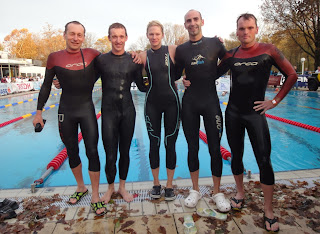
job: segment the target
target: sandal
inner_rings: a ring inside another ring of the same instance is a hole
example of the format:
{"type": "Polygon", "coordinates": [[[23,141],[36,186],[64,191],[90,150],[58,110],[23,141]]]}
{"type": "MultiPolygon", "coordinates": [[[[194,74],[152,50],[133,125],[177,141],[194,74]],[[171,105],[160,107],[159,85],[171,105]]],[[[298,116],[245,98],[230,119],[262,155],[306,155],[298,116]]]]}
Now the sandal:
{"type": "Polygon", "coordinates": [[[266,222],[268,222],[270,226],[271,229],[272,225],[276,223],[277,221],[278,223],[278,218],[276,217],[272,218],[274,219],[267,218],[265,215],[264,217],[264,227],[267,232],[279,232],[280,229],[278,227],[278,229],[274,231],[267,229],[265,221],[266,222]]]}
{"type": "Polygon", "coordinates": [[[226,199],[223,193],[218,193],[213,196],[212,195],[212,199],[215,203],[217,207],[220,212],[228,212],[231,208],[230,204],[226,199]]]}
{"type": "Polygon", "coordinates": [[[74,192],[69,198],[69,199],[68,203],[72,205],[74,205],[78,203],[82,198],[88,194],[88,188],[87,191],[83,192],[74,192]],[[74,203],[70,202],[71,197],[72,198],[75,198],[76,200],[76,202],[74,203]]]}
{"type": "Polygon", "coordinates": [[[206,217],[215,218],[219,220],[225,221],[227,218],[227,214],[221,213],[218,212],[213,209],[207,208],[198,208],[197,210],[197,214],[202,217],[206,217]]]}
{"type": "Polygon", "coordinates": [[[197,232],[197,227],[196,229],[195,223],[193,219],[192,215],[185,215],[184,218],[184,224],[183,222],[184,228],[184,233],[187,234],[196,234],[197,232]]]}
{"type": "Polygon", "coordinates": [[[186,207],[192,208],[196,207],[196,206],[198,202],[201,198],[202,197],[201,193],[195,190],[190,190],[189,196],[186,198],[184,202],[186,207]]]}
{"type": "Polygon", "coordinates": [[[6,220],[7,219],[16,218],[17,216],[16,212],[13,210],[11,209],[6,212],[0,212],[0,221],[6,220]]]}
{"type": "Polygon", "coordinates": [[[231,200],[237,204],[237,206],[240,202],[241,204],[241,206],[239,207],[234,207],[232,204],[231,202],[231,206],[232,210],[237,211],[241,211],[244,206],[244,198],[242,199],[236,199],[235,197],[231,197],[231,200]]]}
{"type": "Polygon", "coordinates": [[[97,216],[102,216],[107,213],[107,208],[105,204],[103,203],[105,202],[98,201],[100,202],[92,203],[91,202],[91,207],[93,211],[94,211],[97,216]],[[98,208],[99,209],[103,209],[101,208],[105,208],[105,210],[103,212],[99,213],[97,213],[98,208]]]}

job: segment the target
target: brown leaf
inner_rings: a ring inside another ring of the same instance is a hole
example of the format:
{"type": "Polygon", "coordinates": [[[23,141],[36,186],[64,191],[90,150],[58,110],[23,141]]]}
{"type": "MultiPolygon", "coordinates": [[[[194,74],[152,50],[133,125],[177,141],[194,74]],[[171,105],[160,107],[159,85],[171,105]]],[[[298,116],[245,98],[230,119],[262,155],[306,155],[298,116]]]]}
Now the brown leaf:
{"type": "Polygon", "coordinates": [[[201,217],[197,214],[196,213],[192,214],[192,215],[194,222],[197,222],[201,217]]]}
{"type": "Polygon", "coordinates": [[[184,219],[185,218],[181,217],[177,219],[183,224],[184,223],[184,219]]]}
{"type": "Polygon", "coordinates": [[[178,204],[173,204],[177,207],[182,207],[182,205],[178,204]]]}
{"type": "Polygon", "coordinates": [[[248,223],[244,220],[242,219],[240,222],[241,224],[247,226],[248,223]]]}
{"type": "Polygon", "coordinates": [[[147,224],[148,222],[148,217],[146,216],[144,216],[140,219],[145,223],[143,224],[147,224]]]}
{"type": "Polygon", "coordinates": [[[166,229],[162,226],[161,226],[157,229],[158,231],[158,232],[162,234],[166,234],[166,229]]]}
{"type": "Polygon", "coordinates": [[[167,211],[168,210],[162,209],[157,213],[159,214],[163,214],[167,212],[167,211]]]}
{"type": "Polygon", "coordinates": [[[127,228],[128,227],[135,223],[135,221],[129,220],[130,221],[126,221],[123,225],[122,223],[120,230],[118,231],[120,231],[127,228]]]}
{"type": "Polygon", "coordinates": [[[136,234],[138,234],[132,229],[126,229],[122,231],[125,233],[136,234]]]}

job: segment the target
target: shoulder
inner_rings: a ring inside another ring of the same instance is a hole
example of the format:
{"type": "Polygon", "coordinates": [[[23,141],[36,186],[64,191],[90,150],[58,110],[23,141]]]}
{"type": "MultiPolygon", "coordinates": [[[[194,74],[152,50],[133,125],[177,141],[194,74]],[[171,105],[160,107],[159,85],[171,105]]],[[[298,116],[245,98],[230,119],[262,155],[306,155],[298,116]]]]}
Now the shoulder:
{"type": "Polygon", "coordinates": [[[94,49],[90,48],[85,48],[81,50],[86,54],[89,54],[96,57],[100,55],[101,53],[98,51],[94,49]]]}
{"type": "Polygon", "coordinates": [[[60,50],[62,51],[57,51],[49,54],[47,61],[47,69],[49,69],[53,68],[56,64],[57,60],[58,62],[60,57],[61,59],[61,57],[66,55],[66,51],[64,50],[60,50]]]}

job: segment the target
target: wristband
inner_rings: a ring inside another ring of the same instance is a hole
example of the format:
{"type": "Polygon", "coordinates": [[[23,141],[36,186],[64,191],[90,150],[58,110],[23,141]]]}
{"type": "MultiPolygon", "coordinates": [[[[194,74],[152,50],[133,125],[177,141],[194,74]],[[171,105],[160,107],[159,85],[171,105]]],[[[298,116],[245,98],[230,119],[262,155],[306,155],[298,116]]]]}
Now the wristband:
{"type": "Polygon", "coordinates": [[[274,99],[273,98],[272,103],[273,105],[277,105],[277,101],[274,99]]]}

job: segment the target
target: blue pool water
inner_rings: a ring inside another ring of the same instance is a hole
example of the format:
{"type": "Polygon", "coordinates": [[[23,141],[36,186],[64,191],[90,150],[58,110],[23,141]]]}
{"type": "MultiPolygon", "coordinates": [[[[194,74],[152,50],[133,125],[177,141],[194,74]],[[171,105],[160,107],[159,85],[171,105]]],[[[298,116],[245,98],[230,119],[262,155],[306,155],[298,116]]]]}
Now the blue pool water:
{"type": "MultiPolygon", "coordinates": [[[[58,133],[57,115],[58,107],[43,112],[43,117],[48,120],[42,133],[35,133],[32,124],[33,117],[26,118],[10,125],[0,128],[1,152],[0,189],[19,188],[27,188],[45,172],[47,164],[64,148],[58,133]]],[[[272,143],[272,163],[275,171],[281,171],[320,168],[320,156],[319,133],[314,132],[274,120],[268,119],[272,143]]],[[[148,155],[149,149],[149,141],[144,121],[144,94],[137,91],[132,91],[137,113],[135,132],[131,146],[130,153],[131,162],[127,181],[149,181],[153,179],[150,168],[148,155]]],[[[287,97],[281,102],[277,108],[268,111],[269,114],[318,127],[320,127],[320,101],[318,92],[296,91],[290,91],[287,97]]],[[[177,142],[177,165],[175,178],[190,178],[187,164],[187,144],[181,126],[177,142]]],[[[75,185],[76,183],[66,160],[58,171],[53,172],[45,182],[43,186],[54,186],[75,185]]],[[[35,111],[37,101],[33,101],[10,107],[0,109],[0,123],[4,122],[35,111]]],[[[200,140],[200,177],[211,177],[210,160],[207,145],[200,140]]],[[[244,165],[254,173],[258,173],[258,169],[249,140],[246,136],[245,143],[244,165]]],[[[0,99],[0,106],[29,99],[38,98],[38,93],[0,99]]],[[[80,156],[82,160],[85,184],[90,182],[87,170],[88,166],[83,141],[80,141],[80,156]]],[[[105,162],[105,155],[101,138],[101,131],[98,146],[101,163],[101,183],[106,183],[104,168],[105,162]]],[[[163,142],[161,142],[160,155],[160,179],[166,179],[165,152],[163,142]]],[[[101,110],[101,90],[93,93],[97,113],[101,110]]],[[[224,161],[223,170],[223,175],[232,175],[229,162],[224,161]]],[[[59,102],[60,95],[49,97],[46,107],[59,102]]],[[[226,149],[230,149],[224,132],[221,143],[226,149]]],[[[266,93],[267,98],[272,99],[276,94],[271,90],[266,93]]],[[[220,101],[228,102],[228,95],[222,97],[219,93],[220,101]]],[[[221,103],[221,108],[223,113],[227,107],[221,103]]],[[[102,121],[98,119],[99,129],[102,121]]],[[[200,128],[204,131],[203,124],[200,128]]],[[[180,96],[184,95],[180,91],[180,96]]]]}

